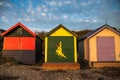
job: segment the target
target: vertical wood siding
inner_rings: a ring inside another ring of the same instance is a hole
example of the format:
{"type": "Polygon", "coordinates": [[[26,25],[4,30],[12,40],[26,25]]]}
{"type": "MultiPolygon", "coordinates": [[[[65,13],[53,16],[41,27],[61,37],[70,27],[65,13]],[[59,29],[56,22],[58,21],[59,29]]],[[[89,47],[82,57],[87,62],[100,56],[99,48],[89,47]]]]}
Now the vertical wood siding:
{"type": "Polygon", "coordinates": [[[79,41],[78,46],[79,57],[80,59],[84,59],[85,56],[84,51],[84,40],[80,40],[82,41],[79,41]]]}
{"type": "Polygon", "coordinates": [[[6,50],[35,50],[35,38],[33,37],[5,37],[4,40],[4,45],[3,49],[6,50]]]}

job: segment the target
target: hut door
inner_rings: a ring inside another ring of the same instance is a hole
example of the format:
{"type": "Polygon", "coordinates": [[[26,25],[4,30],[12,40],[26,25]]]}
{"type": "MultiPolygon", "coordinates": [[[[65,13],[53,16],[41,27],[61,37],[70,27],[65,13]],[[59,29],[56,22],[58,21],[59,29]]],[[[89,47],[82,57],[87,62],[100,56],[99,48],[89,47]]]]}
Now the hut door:
{"type": "Polygon", "coordinates": [[[13,37],[5,37],[4,40],[4,44],[3,49],[6,50],[18,50],[19,48],[18,44],[19,46],[19,38],[13,37]]]}
{"type": "Polygon", "coordinates": [[[98,58],[97,56],[98,60],[99,61],[114,61],[115,59],[115,48],[114,37],[97,37],[97,52],[98,56],[97,54],[98,58]]]}
{"type": "Polygon", "coordinates": [[[48,56],[48,62],[74,62],[74,41],[73,37],[66,37],[68,36],[63,37],[55,36],[56,37],[51,36],[53,37],[48,37],[48,53],[47,58],[48,56]]]}

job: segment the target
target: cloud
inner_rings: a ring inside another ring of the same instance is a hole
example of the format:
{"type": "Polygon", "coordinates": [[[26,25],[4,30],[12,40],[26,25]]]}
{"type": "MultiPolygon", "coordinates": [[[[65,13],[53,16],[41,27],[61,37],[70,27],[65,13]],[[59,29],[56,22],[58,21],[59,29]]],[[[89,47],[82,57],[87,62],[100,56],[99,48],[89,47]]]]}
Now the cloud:
{"type": "Polygon", "coordinates": [[[63,19],[67,20],[66,19],[69,17],[67,15],[63,14],[63,19]]]}
{"type": "Polygon", "coordinates": [[[96,3],[99,4],[101,3],[101,0],[96,0],[96,3]]]}
{"type": "Polygon", "coordinates": [[[47,14],[46,13],[42,13],[40,14],[44,17],[46,17],[47,14]]]}
{"type": "Polygon", "coordinates": [[[17,18],[18,23],[19,22],[23,20],[21,18],[17,18]]]}
{"type": "Polygon", "coordinates": [[[42,5],[42,8],[43,12],[48,12],[48,7],[45,6],[47,5],[42,5]]]}
{"type": "Polygon", "coordinates": [[[37,6],[36,9],[37,12],[41,12],[41,7],[39,6],[37,6]]]}
{"type": "Polygon", "coordinates": [[[32,2],[30,0],[28,3],[28,7],[27,12],[30,14],[34,15],[35,13],[34,9],[32,5],[32,2]]]}
{"type": "Polygon", "coordinates": [[[20,18],[22,17],[15,19],[19,22],[31,22],[29,23],[34,22],[37,20],[33,17],[26,16],[24,17],[20,18]]]}
{"type": "Polygon", "coordinates": [[[42,12],[44,13],[48,12],[48,7],[46,5],[42,4],[43,5],[38,5],[36,6],[34,11],[36,12],[34,13],[38,13],[38,14],[42,12]]]}
{"type": "Polygon", "coordinates": [[[60,18],[58,16],[54,15],[53,14],[51,18],[56,19],[54,20],[59,20],[60,18]]]}
{"type": "Polygon", "coordinates": [[[93,0],[89,0],[87,1],[80,2],[80,5],[83,6],[88,6],[93,4],[94,3],[96,2],[93,0]]]}
{"type": "Polygon", "coordinates": [[[64,1],[64,4],[71,4],[71,1],[64,1]]]}
{"type": "Polygon", "coordinates": [[[12,7],[13,6],[9,3],[7,2],[4,4],[8,7],[12,7]]]}
{"type": "Polygon", "coordinates": [[[33,26],[29,28],[34,32],[45,31],[47,32],[51,30],[50,28],[40,28],[33,26]]]}
{"type": "Polygon", "coordinates": [[[8,22],[8,18],[4,16],[1,17],[3,22],[8,22]]]}
{"type": "Polygon", "coordinates": [[[85,21],[81,18],[77,19],[76,18],[77,22],[83,22],[85,21]]]}
{"type": "Polygon", "coordinates": [[[97,23],[101,21],[99,20],[98,20],[97,16],[94,16],[91,21],[94,23],[97,23]]]}
{"type": "Polygon", "coordinates": [[[54,1],[50,1],[49,4],[51,6],[56,6],[58,4],[54,1]]]}
{"type": "Polygon", "coordinates": [[[67,0],[63,1],[65,0],[58,1],[60,0],[56,1],[58,0],[52,0],[54,1],[50,1],[48,2],[50,6],[56,6],[61,7],[65,5],[68,5],[72,3],[71,1],[67,0]]]}
{"type": "Polygon", "coordinates": [[[33,22],[37,20],[33,17],[26,16],[26,17],[22,19],[24,22],[33,22]]]}
{"type": "Polygon", "coordinates": [[[93,15],[86,17],[83,15],[82,16],[78,15],[79,16],[70,17],[70,21],[71,19],[70,23],[71,21],[77,24],[78,23],[88,23],[86,24],[97,23],[101,21],[99,20],[98,19],[96,16],[91,16],[93,15]]]}
{"type": "MultiPolygon", "coordinates": [[[[81,29],[80,25],[81,26],[85,26],[89,27],[89,26],[94,24],[94,26],[102,24],[106,23],[105,22],[105,18],[107,17],[110,19],[108,20],[111,26],[112,23],[112,25],[119,26],[120,16],[119,18],[120,10],[119,12],[120,8],[119,3],[115,2],[117,1],[108,0],[110,1],[103,0],[105,1],[97,0],[37,0],[39,1],[33,0],[26,1],[20,0],[16,1],[14,0],[10,1],[6,0],[4,1],[0,1],[0,20],[1,20],[0,24],[4,24],[4,22],[8,22],[8,25],[14,23],[18,21],[22,22],[26,24],[29,24],[36,28],[39,28],[39,25],[41,25],[47,28],[52,25],[54,27],[53,25],[57,25],[61,23],[67,25],[68,27],[71,26],[77,26],[72,28],[73,29],[81,29]]],[[[45,28],[41,28],[43,29],[45,28]]]]}
{"type": "Polygon", "coordinates": [[[27,22],[31,21],[32,20],[28,17],[27,17],[23,20],[27,22]]]}
{"type": "Polygon", "coordinates": [[[93,19],[93,23],[95,23],[99,21],[97,19],[93,19]]]}
{"type": "Polygon", "coordinates": [[[0,2],[0,6],[3,6],[3,2],[0,2]]]}

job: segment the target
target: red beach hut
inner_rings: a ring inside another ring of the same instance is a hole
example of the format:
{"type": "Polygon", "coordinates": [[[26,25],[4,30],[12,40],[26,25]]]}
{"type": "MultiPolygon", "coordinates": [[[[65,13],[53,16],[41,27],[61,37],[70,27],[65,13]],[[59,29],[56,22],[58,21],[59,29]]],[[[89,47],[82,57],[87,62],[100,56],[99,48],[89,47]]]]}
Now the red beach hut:
{"type": "Polygon", "coordinates": [[[16,24],[7,30],[3,33],[0,35],[4,36],[4,40],[3,47],[2,56],[5,57],[11,57],[15,59],[19,62],[26,64],[33,64],[38,61],[42,52],[42,39],[40,38],[34,33],[25,26],[19,22],[19,23],[16,24]]]}

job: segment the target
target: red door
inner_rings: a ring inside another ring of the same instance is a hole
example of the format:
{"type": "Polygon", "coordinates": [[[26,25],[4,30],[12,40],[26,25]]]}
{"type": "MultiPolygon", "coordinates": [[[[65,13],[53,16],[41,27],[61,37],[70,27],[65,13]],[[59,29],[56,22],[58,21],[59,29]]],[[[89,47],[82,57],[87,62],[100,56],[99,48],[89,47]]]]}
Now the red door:
{"type": "Polygon", "coordinates": [[[35,38],[33,37],[21,37],[21,46],[20,44],[21,50],[35,50],[35,38]]]}
{"type": "Polygon", "coordinates": [[[19,48],[18,44],[19,46],[19,38],[17,37],[5,37],[4,39],[4,43],[3,50],[18,50],[19,48]]]}
{"type": "Polygon", "coordinates": [[[97,37],[97,49],[98,57],[97,55],[98,61],[115,61],[115,48],[114,37],[97,37]]]}

